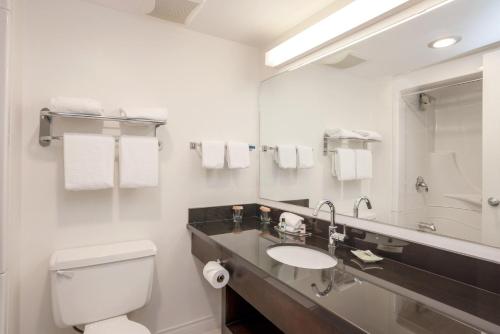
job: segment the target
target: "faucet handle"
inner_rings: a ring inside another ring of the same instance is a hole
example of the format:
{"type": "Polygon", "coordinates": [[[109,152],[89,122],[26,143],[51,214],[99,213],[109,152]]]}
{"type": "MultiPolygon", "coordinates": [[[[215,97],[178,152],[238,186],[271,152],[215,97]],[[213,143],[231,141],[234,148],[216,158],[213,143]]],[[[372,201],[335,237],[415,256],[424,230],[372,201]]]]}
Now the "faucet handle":
{"type": "Polygon", "coordinates": [[[329,234],[330,244],[334,241],[338,241],[342,242],[346,239],[347,235],[345,233],[341,233],[337,232],[337,226],[329,226],[329,234]]]}
{"type": "Polygon", "coordinates": [[[345,240],[347,236],[345,234],[336,232],[333,235],[333,239],[337,241],[344,242],[344,240],[345,240]]]}

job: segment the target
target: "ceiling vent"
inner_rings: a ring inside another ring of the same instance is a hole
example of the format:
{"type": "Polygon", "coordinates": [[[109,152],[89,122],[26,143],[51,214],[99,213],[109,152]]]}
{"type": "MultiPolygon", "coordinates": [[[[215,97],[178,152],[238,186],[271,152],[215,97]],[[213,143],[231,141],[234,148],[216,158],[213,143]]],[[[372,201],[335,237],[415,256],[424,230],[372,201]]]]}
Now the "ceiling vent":
{"type": "Polygon", "coordinates": [[[205,0],[156,0],[156,5],[153,11],[149,13],[149,15],[162,19],[182,24],[189,25],[197,14],[198,14],[204,4],[205,0]]]}
{"type": "Polygon", "coordinates": [[[331,66],[340,69],[348,69],[356,66],[366,61],[365,59],[352,55],[350,51],[343,51],[345,52],[340,52],[327,57],[321,60],[321,64],[331,66]]]}

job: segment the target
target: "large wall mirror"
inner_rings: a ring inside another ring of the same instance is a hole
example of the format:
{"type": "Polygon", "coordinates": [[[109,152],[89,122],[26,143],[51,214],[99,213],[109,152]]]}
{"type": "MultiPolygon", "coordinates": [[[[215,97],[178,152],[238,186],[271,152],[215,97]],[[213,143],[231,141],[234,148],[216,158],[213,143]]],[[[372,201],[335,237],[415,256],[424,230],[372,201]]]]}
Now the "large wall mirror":
{"type": "Polygon", "coordinates": [[[500,153],[500,0],[456,0],[343,50],[292,71],[285,72],[262,82],[260,94],[260,194],[262,198],[313,208],[320,199],[334,200],[338,214],[346,215],[500,247],[500,153]]]}

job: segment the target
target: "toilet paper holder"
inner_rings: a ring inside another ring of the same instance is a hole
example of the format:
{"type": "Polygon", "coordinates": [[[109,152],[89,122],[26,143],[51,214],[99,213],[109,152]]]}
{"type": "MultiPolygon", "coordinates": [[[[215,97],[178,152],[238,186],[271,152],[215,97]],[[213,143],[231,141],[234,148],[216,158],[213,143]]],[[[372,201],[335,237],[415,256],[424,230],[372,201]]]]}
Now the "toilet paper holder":
{"type": "MultiPolygon", "coordinates": [[[[224,275],[221,275],[217,276],[217,281],[218,283],[222,283],[223,282],[225,278],[224,275]]],[[[216,262],[222,266],[224,267],[225,262],[220,259],[217,259],[216,262]]]]}
{"type": "Polygon", "coordinates": [[[227,285],[231,276],[229,272],[224,266],[224,261],[220,259],[208,261],[205,265],[203,269],[203,276],[214,288],[218,289],[222,288],[227,285]]]}

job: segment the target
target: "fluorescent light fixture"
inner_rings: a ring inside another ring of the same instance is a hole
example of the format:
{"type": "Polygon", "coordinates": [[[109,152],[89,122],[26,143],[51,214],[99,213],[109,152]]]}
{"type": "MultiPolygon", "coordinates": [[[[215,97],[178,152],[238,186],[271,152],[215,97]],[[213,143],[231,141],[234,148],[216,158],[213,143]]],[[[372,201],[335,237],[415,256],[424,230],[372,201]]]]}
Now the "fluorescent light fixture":
{"type": "Polygon", "coordinates": [[[275,47],[266,53],[265,58],[265,63],[267,66],[276,67],[339,36],[391,10],[409,1],[410,0],[354,0],[354,1],[320,21],[275,47]]]}
{"type": "Polygon", "coordinates": [[[442,38],[434,41],[428,44],[428,47],[437,49],[439,48],[443,48],[451,46],[458,43],[461,39],[461,37],[445,37],[447,38],[442,38]]]}
{"type": "Polygon", "coordinates": [[[442,2],[438,3],[433,6],[425,8],[410,16],[395,22],[378,30],[372,32],[348,43],[341,46],[330,47],[328,46],[311,55],[312,56],[307,56],[293,63],[289,66],[285,67],[285,71],[292,71],[317,61],[330,55],[347,49],[354,45],[355,45],[394,28],[439,8],[449,4],[456,0],[445,0],[442,2]]]}

